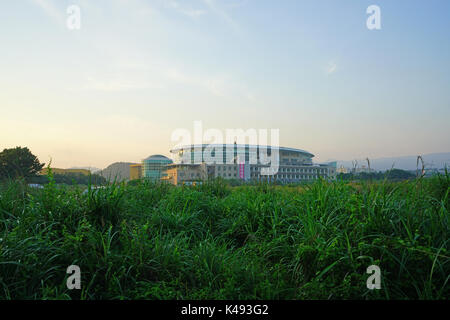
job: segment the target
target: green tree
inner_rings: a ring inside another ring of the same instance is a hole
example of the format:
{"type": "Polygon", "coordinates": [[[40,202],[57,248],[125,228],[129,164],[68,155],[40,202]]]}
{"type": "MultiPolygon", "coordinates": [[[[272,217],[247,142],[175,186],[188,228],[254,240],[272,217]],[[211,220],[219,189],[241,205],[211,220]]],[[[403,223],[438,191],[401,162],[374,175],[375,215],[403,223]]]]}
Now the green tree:
{"type": "Polygon", "coordinates": [[[398,169],[392,169],[386,172],[386,174],[389,180],[402,180],[411,179],[415,178],[415,175],[412,173],[404,170],[398,169]]]}
{"type": "Polygon", "coordinates": [[[32,154],[28,148],[17,147],[10,149],[4,149],[0,154],[0,178],[9,178],[14,179],[20,177],[28,178],[36,176],[42,169],[45,164],[43,163],[41,164],[36,156],[32,154]]]}

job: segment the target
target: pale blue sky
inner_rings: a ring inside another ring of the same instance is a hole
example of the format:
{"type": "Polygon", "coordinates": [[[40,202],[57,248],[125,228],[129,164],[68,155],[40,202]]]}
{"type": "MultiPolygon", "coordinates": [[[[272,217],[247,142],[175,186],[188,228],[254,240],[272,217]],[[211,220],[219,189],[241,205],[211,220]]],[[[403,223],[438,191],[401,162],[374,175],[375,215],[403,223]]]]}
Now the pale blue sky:
{"type": "Polygon", "coordinates": [[[27,146],[45,162],[52,156],[55,167],[88,166],[103,167],[115,161],[138,161],[153,153],[167,154],[174,143],[170,141],[171,133],[178,128],[193,129],[193,120],[202,120],[205,128],[280,129],[280,141],[283,146],[305,149],[315,154],[318,161],[410,155],[450,151],[450,0],[369,0],[308,0],[172,0],[17,0],[0,2],[0,147],[27,146]],[[382,30],[369,31],[366,26],[366,8],[373,3],[381,8],[382,30]],[[81,31],[71,31],[66,28],[67,8],[71,3],[81,7],[81,31]]]}

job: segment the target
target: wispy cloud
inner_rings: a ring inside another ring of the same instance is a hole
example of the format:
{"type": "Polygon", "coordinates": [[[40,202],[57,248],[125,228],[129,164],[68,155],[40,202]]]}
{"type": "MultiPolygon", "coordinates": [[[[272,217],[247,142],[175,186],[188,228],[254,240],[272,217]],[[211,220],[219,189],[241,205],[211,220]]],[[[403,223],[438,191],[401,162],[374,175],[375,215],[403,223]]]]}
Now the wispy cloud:
{"type": "Polygon", "coordinates": [[[166,77],[170,80],[174,82],[192,86],[199,87],[206,89],[212,94],[218,96],[224,96],[225,92],[223,86],[224,81],[217,77],[195,76],[187,74],[175,68],[169,68],[166,72],[166,77]]]}
{"type": "Polygon", "coordinates": [[[186,9],[182,11],[182,13],[188,16],[193,18],[201,16],[205,14],[206,14],[206,12],[205,10],[195,9],[186,9]]]}
{"type": "Polygon", "coordinates": [[[57,9],[51,1],[47,0],[32,0],[33,3],[41,8],[47,15],[58,23],[60,24],[64,24],[64,12],[61,12],[63,11],[57,9]]]}
{"type": "Polygon", "coordinates": [[[203,0],[203,1],[209,9],[223,19],[234,31],[239,32],[240,32],[240,28],[236,21],[222,8],[217,4],[216,0],[203,0]]]}
{"type": "Polygon", "coordinates": [[[236,81],[228,75],[201,76],[195,75],[190,75],[180,71],[180,70],[173,68],[169,68],[166,73],[167,78],[173,82],[177,82],[183,85],[193,86],[198,88],[202,88],[213,95],[221,98],[228,97],[228,98],[232,97],[240,99],[245,99],[250,102],[255,102],[257,97],[249,90],[245,84],[236,81]]]}
{"type": "Polygon", "coordinates": [[[226,2],[226,6],[233,9],[235,8],[239,8],[245,6],[247,4],[248,0],[237,0],[231,1],[233,0],[229,0],[226,2]]]}
{"type": "Polygon", "coordinates": [[[188,16],[192,18],[196,18],[203,15],[207,13],[207,11],[205,10],[200,9],[196,9],[189,7],[184,7],[186,6],[180,4],[180,2],[173,0],[165,0],[165,5],[170,8],[173,9],[182,14],[188,16]]]}
{"type": "Polygon", "coordinates": [[[164,87],[160,84],[156,84],[151,82],[137,81],[122,80],[118,79],[113,79],[101,80],[90,77],[87,80],[87,84],[84,88],[85,90],[89,90],[111,92],[116,92],[136,90],[155,89],[163,89],[164,87]]]}

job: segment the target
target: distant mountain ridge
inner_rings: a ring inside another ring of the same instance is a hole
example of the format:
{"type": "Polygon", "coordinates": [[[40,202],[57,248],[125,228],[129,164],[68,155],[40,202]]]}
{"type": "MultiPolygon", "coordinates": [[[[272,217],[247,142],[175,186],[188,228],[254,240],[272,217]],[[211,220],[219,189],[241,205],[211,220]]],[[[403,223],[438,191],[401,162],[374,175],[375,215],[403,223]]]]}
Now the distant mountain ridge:
{"type": "Polygon", "coordinates": [[[117,162],[110,165],[106,168],[96,173],[111,181],[115,181],[113,180],[122,181],[128,181],[130,178],[130,165],[136,164],[138,163],[124,162],[117,162]]]}
{"type": "MultiPolygon", "coordinates": [[[[371,168],[380,171],[390,170],[392,168],[407,170],[417,170],[417,156],[402,156],[400,157],[391,157],[371,159],[369,157],[371,168]]],[[[445,153],[435,153],[422,155],[426,168],[442,169],[446,166],[450,169],[450,151],[445,153]]],[[[348,161],[337,161],[337,166],[340,167],[341,165],[347,168],[353,168],[352,160],[348,161]]],[[[358,163],[358,167],[365,166],[367,167],[367,163],[366,159],[356,159],[358,163]]]]}
{"type": "Polygon", "coordinates": [[[87,170],[91,172],[92,173],[96,173],[101,170],[100,168],[92,167],[72,167],[67,169],[72,170],[79,170],[79,169],[83,170],[87,170]]]}

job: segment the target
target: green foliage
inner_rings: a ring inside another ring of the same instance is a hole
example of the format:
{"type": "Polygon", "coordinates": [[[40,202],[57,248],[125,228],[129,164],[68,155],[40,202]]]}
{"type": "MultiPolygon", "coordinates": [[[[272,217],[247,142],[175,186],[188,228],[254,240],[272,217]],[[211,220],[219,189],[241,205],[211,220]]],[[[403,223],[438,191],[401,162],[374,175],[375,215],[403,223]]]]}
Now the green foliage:
{"type": "Polygon", "coordinates": [[[338,174],[338,180],[342,180],[349,181],[353,180],[357,181],[378,180],[382,180],[397,181],[413,179],[415,178],[415,175],[411,172],[399,169],[392,169],[385,172],[373,172],[369,173],[365,172],[361,172],[356,174],[354,173],[342,173],[338,174]]]}
{"type": "Polygon", "coordinates": [[[36,156],[31,153],[31,151],[27,148],[16,147],[11,149],[4,149],[0,154],[0,180],[7,178],[14,179],[19,177],[28,178],[36,176],[40,172],[44,165],[40,163],[36,156]]]}
{"type": "Polygon", "coordinates": [[[10,181],[0,185],[0,299],[446,299],[450,298],[449,276],[450,271],[448,194],[450,175],[399,182],[384,180],[380,182],[368,181],[356,183],[318,181],[304,186],[276,186],[265,184],[232,187],[220,180],[193,187],[178,187],[143,180],[126,185],[115,183],[101,187],[89,186],[87,191],[79,186],[58,185],[50,169],[44,189],[32,189],[22,180],[10,181]],[[79,265],[82,273],[82,290],[68,290],[66,286],[66,267],[73,264],[79,265]],[[382,271],[382,289],[371,291],[366,288],[367,267],[373,264],[379,265],[382,271]]]}
{"type": "MultiPolygon", "coordinates": [[[[103,185],[107,183],[107,179],[97,174],[92,174],[88,175],[80,173],[75,173],[70,172],[62,174],[53,173],[53,177],[54,181],[58,184],[75,185],[84,185],[86,186],[91,184],[96,185],[103,185]]],[[[42,175],[40,176],[33,177],[27,180],[31,183],[39,184],[43,185],[48,183],[48,179],[47,176],[42,175]]]]}

